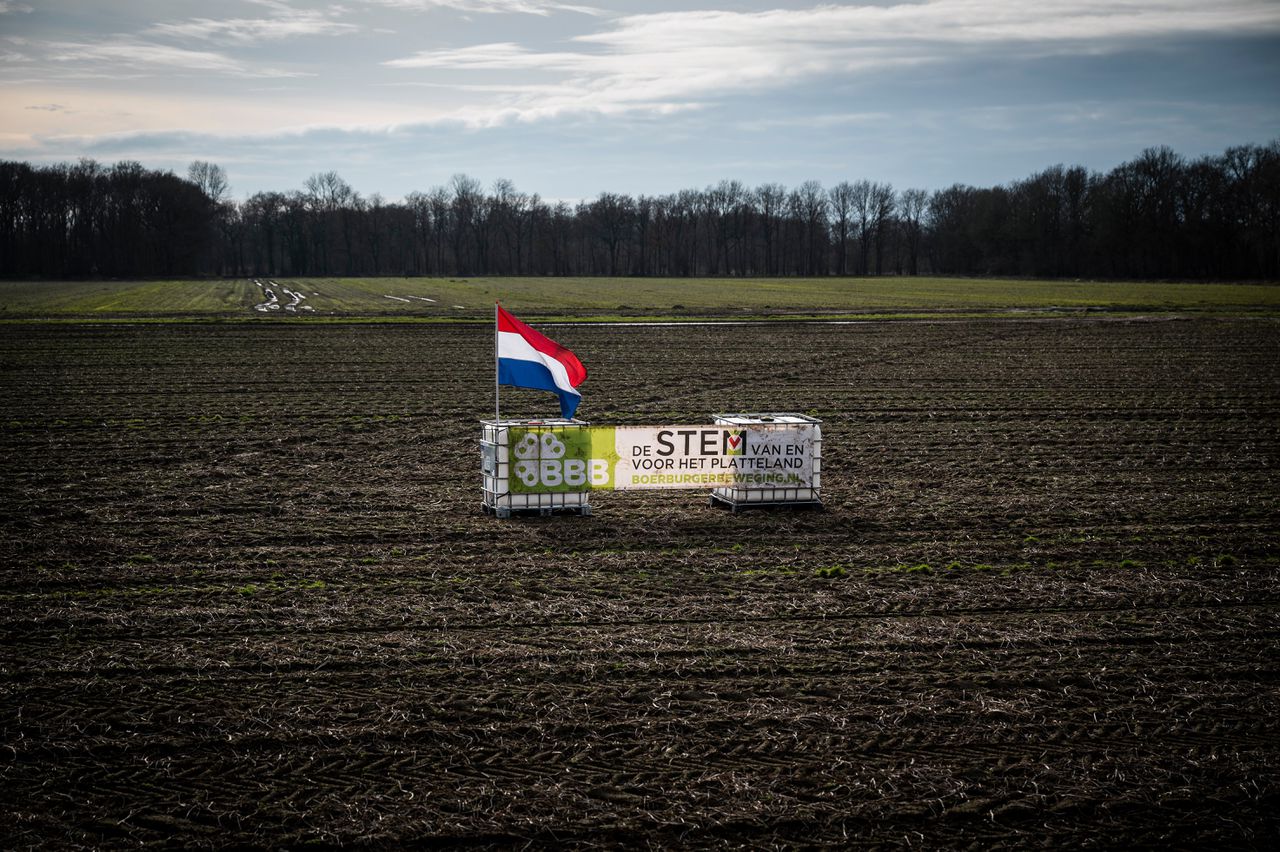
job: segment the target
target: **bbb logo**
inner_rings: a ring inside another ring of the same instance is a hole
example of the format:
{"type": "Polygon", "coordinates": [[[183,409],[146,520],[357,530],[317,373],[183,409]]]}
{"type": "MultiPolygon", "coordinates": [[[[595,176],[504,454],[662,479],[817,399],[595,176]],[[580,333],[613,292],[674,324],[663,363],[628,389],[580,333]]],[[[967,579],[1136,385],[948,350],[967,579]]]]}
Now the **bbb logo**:
{"type": "Polygon", "coordinates": [[[526,432],[513,449],[517,461],[512,470],[526,488],[544,487],[553,488],[564,486],[581,487],[606,485],[609,479],[608,462],[604,459],[564,459],[566,448],[564,444],[553,432],[538,433],[526,432]]]}

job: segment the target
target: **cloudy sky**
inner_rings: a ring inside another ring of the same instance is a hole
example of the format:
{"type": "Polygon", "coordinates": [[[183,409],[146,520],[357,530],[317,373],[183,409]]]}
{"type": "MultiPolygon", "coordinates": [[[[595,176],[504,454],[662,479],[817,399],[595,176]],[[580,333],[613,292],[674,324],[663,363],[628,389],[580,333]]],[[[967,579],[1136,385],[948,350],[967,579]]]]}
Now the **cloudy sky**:
{"type": "Polygon", "coordinates": [[[501,176],[548,198],[587,198],[605,190],[653,194],[735,178],[747,183],[876,179],[902,188],[1007,182],[1058,162],[1107,169],[1155,144],[1192,156],[1280,137],[1280,8],[1278,0],[891,0],[820,4],[782,0],[341,0],[0,0],[0,158],[53,162],[87,156],[106,162],[128,159],[181,172],[196,158],[223,164],[238,198],[263,189],[295,190],[315,171],[336,170],[359,191],[397,199],[465,172],[488,184],[501,176]]]}

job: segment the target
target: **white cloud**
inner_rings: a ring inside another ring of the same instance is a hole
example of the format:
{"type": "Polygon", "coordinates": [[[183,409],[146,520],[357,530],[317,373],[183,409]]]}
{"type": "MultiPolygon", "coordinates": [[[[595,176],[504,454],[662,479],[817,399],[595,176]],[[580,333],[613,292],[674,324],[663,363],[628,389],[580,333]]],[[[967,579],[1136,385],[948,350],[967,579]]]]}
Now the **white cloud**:
{"type": "Polygon", "coordinates": [[[29,13],[33,11],[33,7],[24,3],[12,2],[12,0],[0,0],[0,14],[15,13],[13,12],[24,13],[29,13]]]}
{"type": "MultiPolygon", "coordinates": [[[[868,127],[885,126],[896,120],[900,120],[900,116],[886,112],[858,112],[854,113],[822,113],[805,116],[803,120],[804,126],[811,129],[826,129],[844,127],[868,127]]],[[[756,132],[764,132],[797,127],[797,118],[793,115],[776,117],[745,118],[735,122],[735,126],[741,129],[756,132]]]]}
{"type": "Polygon", "coordinates": [[[612,30],[575,39],[625,50],[691,49],[711,44],[729,44],[741,47],[844,48],[852,49],[890,42],[909,49],[922,43],[957,44],[1139,38],[1186,34],[1241,33],[1280,29],[1280,9],[1270,0],[1226,0],[1208,5],[1199,0],[1061,0],[1050,5],[1006,0],[935,0],[886,6],[829,5],[803,10],[777,10],[755,13],[705,11],[636,15],[618,19],[612,30]]]}
{"type": "Polygon", "coordinates": [[[299,10],[282,3],[260,3],[275,12],[271,17],[218,19],[196,18],[179,22],[159,23],[146,30],[149,35],[208,40],[242,44],[309,36],[329,36],[349,34],[360,29],[357,25],[334,20],[345,11],[341,8],[299,10]]]}
{"type": "Polygon", "coordinates": [[[384,65],[400,68],[440,68],[470,70],[528,70],[609,72],[609,65],[618,65],[619,59],[615,57],[567,52],[536,52],[525,49],[514,43],[506,42],[479,45],[457,49],[421,52],[412,57],[387,61],[384,65]]]}
{"type": "MultiPolygon", "coordinates": [[[[1280,32],[1280,7],[1266,0],[1225,0],[1208,6],[1200,0],[1063,0],[1052,5],[1001,0],[935,0],[886,6],[818,6],[810,9],[755,12],[699,11],[633,15],[611,20],[606,30],[571,38],[576,50],[536,51],[508,41],[420,53],[384,62],[389,68],[540,73],[553,76],[552,90],[509,97],[499,112],[506,117],[534,118],[575,110],[607,112],[637,108],[662,112],[683,108],[716,95],[787,85],[803,79],[939,61],[980,50],[990,55],[1024,56],[1093,52],[1118,48],[1141,40],[1189,35],[1280,32]]],[[[489,0],[456,0],[460,4],[499,5],[489,0]]],[[[385,0],[452,4],[455,0],[385,0]]]]}
{"type": "Polygon", "coordinates": [[[272,77],[306,76],[295,72],[252,66],[219,52],[190,50],[132,39],[116,39],[102,42],[49,42],[44,47],[44,56],[49,62],[78,66],[106,66],[115,77],[121,69],[133,69],[148,72],[180,70],[215,73],[233,76],[272,77]]]}
{"type": "Polygon", "coordinates": [[[556,2],[552,0],[365,0],[372,4],[399,8],[423,10],[436,9],[448,9],[467,14],[526,14],[544,16],[557,12],[570,12],[594,16],[605,14],[602,10],[593,7],[576,4],[556,2]]]}

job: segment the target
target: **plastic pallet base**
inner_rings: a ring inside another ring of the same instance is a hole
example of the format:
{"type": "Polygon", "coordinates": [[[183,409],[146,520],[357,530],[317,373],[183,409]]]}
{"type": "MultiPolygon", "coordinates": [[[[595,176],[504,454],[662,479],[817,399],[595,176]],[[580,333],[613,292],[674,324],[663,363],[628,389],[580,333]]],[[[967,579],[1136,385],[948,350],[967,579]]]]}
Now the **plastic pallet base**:
{"type": "Polygon", "coordinates": [[[499,519],[507,519],[515,517],[547,517],[560,514],[575,515],[582,517],[588,517],[592,515],[592,506],[564,507],[529,507],[525,508],[495,507],[484,505],[483,509],[486,514],[492,515],[499,519]]]}
{"type": "Polygon", "coordinates": [[[755,509],[789,509],[816,510],[820,511],[824,508],[821,500],[789,501],[761,501],[741,502],[729,500],[714,494],[709,497],[709,505],[714,508],[728,509],[732,514],[742,510],[755,509]]]}

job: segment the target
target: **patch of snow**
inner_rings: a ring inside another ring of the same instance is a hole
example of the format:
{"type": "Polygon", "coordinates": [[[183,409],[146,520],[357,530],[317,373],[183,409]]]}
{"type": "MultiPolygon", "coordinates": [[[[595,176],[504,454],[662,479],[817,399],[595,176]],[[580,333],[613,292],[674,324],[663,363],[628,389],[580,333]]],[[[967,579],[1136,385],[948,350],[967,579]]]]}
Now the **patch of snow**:
{"type": "Polygon", "coordinates": [[[254,309],[260,312],[265,312],[273,310],[280,310],[280,306],[278,298],[276,294],[272,289],[264,288],[264,292],[267,297],[267,300],[254,306],[254,309]]]}

